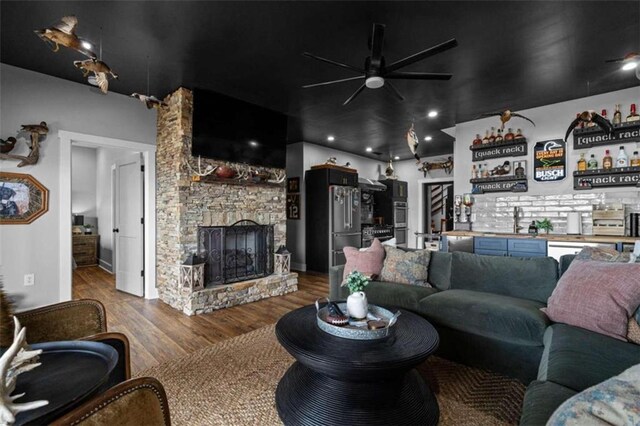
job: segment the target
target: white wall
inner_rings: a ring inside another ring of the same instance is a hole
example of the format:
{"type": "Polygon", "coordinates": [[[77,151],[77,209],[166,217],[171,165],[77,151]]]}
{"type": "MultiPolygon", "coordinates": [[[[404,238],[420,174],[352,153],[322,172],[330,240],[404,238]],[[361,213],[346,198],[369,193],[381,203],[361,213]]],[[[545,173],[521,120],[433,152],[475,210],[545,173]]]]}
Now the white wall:
{"type": "MultiPolygon", "coordinates": [[[[423,195],[423,184],[428,183],[445,182],[454,180],[454,176],[459,167],[454,157],[454,168],[450,175],[441,169],[430,171],[425,178],[423,172],[419,171],[415,160],[405,160],[394,163],[394,169],[399,180],[406,181],[408,185],[408,247],[412,248],[416,248],[416,232],[424,232],[423,225],[423,208],[424,202],[423,195]]],[[[439,156],[421,158],[423,162],[438,162],[446,160],[449,155],[443,155],[439,156]]]]}
{"type": "MultiPolygon", "coordinates": [[[[74,146],[71,151],[72,159],[72,213],[89,217],[97,217],[97,184],[96,186],[97,153],[95,148],[90,148],[74,146]]],[[[98,221],[98,233],[102,224],[98,221]]]]}
{"type": "MultiPolygon", "coordinates": [[[[50,133],[41,145],[41,156],[38,164],[18,169],[15,161],[1,161],[2,171],[31,174],[50,190],[49,211],[30,225],[5,225],[0,228],[0,271],[6,291],[17,299],[17,308],[23,309],[60,301],[59,264],[59,218],[60,156],[58,142],[58,130],[64,130],[154,144],[156,135],[156,117],[155,110],[150,111],[134,99],[118,94],[99,95],[88,86],[25,70],[0,63],[0,137],[5,138],[15,134],[22,124],[48,122],[50,133]],[[28,273],[35,273],[35,286],[23,287],[23,276],[28,273]]],[[[19,150],[27,150],[23,143],[19,150]]]]}
{"type": "MultiPolygon", "coordinates": [[[[558,182],[541,183],[533,180],[532,176],[533,148],[536,142],[552,139],[563,138],[570,123],[575,119],[576,113],[591,109],[599,112],[603,109],[607,110],[609,118],[611,118],[616,104],[622,104],[623,120],[629,112],[629,104],[640,103],[640,86],[613,92],[520,111],[517,111],[537,123],[535,127],[523,120],[515,118],[507,123],[507,127],[522,128],[524,136],[528,139],[528,156],[514,157],[509,160],[516,161],[522,159],[527,160],[527,174],[529,178],[529,191],[526,195],[540,195],[574,193],[572,174],[581,153],[585,153],[587,160],[592,152],[601,163],[605,148],[610,149],[613,157],[617,157],[618,145],[590,149],[572,150],[573,140],[571,135],[567,141],[567,178],[558,182]]],[[[455,193],[462,194],[471,190],[470,182],[472,165],[470,146],[477,133],[484,134],[485,130],[500,125],[498,117],[494,117],[457,124],[455,128],[455,136],[454,155],[456,160],[455,193]]],[[[638,143],[625,144],[625,149],[629,155],[640,147],[638,143]]],[[[504,162],[505,158],[487,160],[490,169],[504,162]]],[[[603,192],[628,191],[624,187],[620,189],[611,188],[598,190],[603,192]]]]}
{"type": "Polygon", "coordinates": [[[334,149],[304,142],[301,142],[287,146],[287,177],[301,177],[301,220],[287,220],[287,247],[292,254],[292,268],[299,270],[306,270],[306,256],[305,252],[306,242],[305,234],[306,218],[305,210],[306,206],[304,178],[304,171],[309,170],[311,166],[324,163],[330,157],[336,157],[338,165],[343,165],[347,162],[351,163],[350,166],[358,171],[358,176],[377,180],[384,171],[385,163],[334,149]]]}

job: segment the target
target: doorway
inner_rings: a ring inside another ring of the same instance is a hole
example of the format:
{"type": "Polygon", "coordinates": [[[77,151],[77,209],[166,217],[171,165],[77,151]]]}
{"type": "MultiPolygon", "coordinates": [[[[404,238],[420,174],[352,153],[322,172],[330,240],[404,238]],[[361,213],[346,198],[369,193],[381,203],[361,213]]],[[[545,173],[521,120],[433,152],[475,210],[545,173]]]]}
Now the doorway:
{"type": "MultiPolygon", "coordinates": [[[[93,271],[108,271],[113,277],[113,289],[119,289],[118,293],[127,293],[146,298],[158,298],[155,286],[155,145],[69,132],[59,131],[61,162],[60,189],[61,216],[60,221],[60,300],[71,300],[74,265],[78,263],[74,251],[79,243],[74,240],[73,231],[78,235],[94,235],[97,242],[93,271]],[[93,192],[94,205],[88,206],[87,200],[91,201],[91,173],[86,170],[92,170],[95,177],[95,188],[93,192]],[[85,179],[79,182],[77,174],[85,173],[85,179]],[[87,226],[92,233],[85,234],[87,226]],[[96,164],[92,166],[91,154],[96,164]]],[[[91,271],[85,268],[86,275],[91,271]]]]}
{"type": "Polygon", "coordinates": [[[113,275],[114,286],[118,290],[140,297],[144,295],[144,282],[143,265],[144,249],[143,228],[144,220],[143,203],[143,171],[141,153],[128,149],[99,146],[85,146],[80,142],[73,142],[71,150],[71,197],[73,224],[72,233],[72,249],[73,269],[99,267],[113,275]]]}
{"type": "Polygon", "coordinates": [[[448,182],[426,183],[423,184],[423,229],[428,233],[435,235],[453,229],[453,181],[448,182]]]}

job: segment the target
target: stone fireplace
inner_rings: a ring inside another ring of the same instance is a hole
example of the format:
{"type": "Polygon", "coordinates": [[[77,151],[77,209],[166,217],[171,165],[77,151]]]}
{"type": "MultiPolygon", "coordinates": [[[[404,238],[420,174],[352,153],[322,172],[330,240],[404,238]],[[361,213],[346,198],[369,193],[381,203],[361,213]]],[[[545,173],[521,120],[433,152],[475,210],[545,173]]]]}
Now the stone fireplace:
{"type": "MultiPolygon", "coordinates": [[[[286,244],[286,199],[284,185],[269,185],[198,181],[192,180],[192,170],[198,167],[198,159],[191,156],[192,115],[192,91],[180,88],[165,99],[169,106],[158,110],[158,125],[156,166],[157,238],[157,285],[160,299],[188,315],[198,314],[283,294],[297,290],[297,274],[273,275],[273,248],[286,244]],[[180,264],[191,253],[206,254],[205,277],[205,290],[192,291],[179,285],[180,264]],[[219,245],[216,253],[212,250],[214,243],[219,245]],[[217,256],[222,257],[218,263],[213,262],[217,256]]],[[[201,166],[218,166],[226,163],[202,159],[201,166]]],[[[269,171],[283,173],[278,168],[269,171]]]]}

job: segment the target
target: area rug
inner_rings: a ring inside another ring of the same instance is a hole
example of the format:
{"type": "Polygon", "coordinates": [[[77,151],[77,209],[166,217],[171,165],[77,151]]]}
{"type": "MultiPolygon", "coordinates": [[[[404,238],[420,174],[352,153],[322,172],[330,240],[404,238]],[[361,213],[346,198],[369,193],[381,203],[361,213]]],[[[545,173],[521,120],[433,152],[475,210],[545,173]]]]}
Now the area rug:
{"type": "MultiPolygon", "coordinates": [[[[164,386],[168,397],[172,423],[176,425],[281,425],[275,406],[275,389],[280,379],[294,360],[278,343],[271,325],[208,347],[181,358],[157,366],[142,372],[137,376],[151,376],[160,380],[164,386]]],[[[418,369],[436,395],[441,410],[440,425],[506,425],[518,423],[525,387],[518,381],[486,371],[461,365],[433,356],[418,369]]]]}

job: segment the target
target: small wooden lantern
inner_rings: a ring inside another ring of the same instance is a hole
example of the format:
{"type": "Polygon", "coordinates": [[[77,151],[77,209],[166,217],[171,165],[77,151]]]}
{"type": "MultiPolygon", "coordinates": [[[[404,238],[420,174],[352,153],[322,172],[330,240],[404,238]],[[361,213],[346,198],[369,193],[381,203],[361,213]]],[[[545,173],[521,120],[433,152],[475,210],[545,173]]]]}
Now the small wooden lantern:
{"type": "Polygon", "coordinates": [[[274,254],[274,273],[278,275],[288,275],[290,272],[290,264],[291,254],[283,244],[278,249],[274,254]]]}
{"type": "Polygon", "coordinates": [[[203,259],[194,254],[188,256],[180,267],[180,284],[181,288],[187,288],[193,291],[203,290],[205,286],[204,279],[204,269],[205,263],[203,259]]]}

